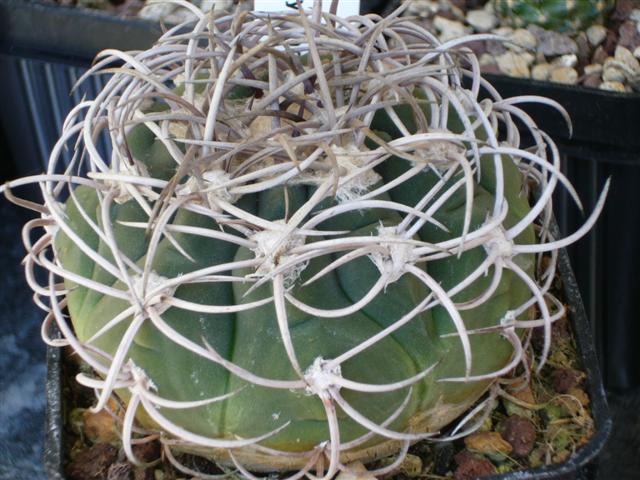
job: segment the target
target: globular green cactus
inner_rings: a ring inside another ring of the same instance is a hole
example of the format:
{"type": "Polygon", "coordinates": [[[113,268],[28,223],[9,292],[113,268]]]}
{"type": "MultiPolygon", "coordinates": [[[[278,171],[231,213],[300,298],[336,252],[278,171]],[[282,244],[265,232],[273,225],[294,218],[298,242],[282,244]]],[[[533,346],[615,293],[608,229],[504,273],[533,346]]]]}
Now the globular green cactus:
{"type": "Polygon", "coordinates": [[[562,241],[551,238],[551,195],[559,182],[574,192],[559,168],[559,156],[552,141],[517,107],[524,99],[479,98],[482,79],[471,53],[453,49],[474,37],[444,44],[396,12],[385,19],[357,16],[345,21],[316,11],[284,15],[199,16],[191,33],[169,29],[150,50],[136,53],[105,51],[87,75],[105,70],[113,75],[98,96],[72,110],[46,174],[8,185],[39,182],[43,195],[42,218],[26,225],[25,239],[40,226],[46,233],[28,248],[27,276],[39,297],[47,297],[49,313],[43,331],[49,344],[70,345],[96,374],[80,374],[77,381],[96,390],[98,411],[114,393],[127,404],[122,436],[126,454],[136,462],[131,445],[134,424],[148,432],[160,431],[167,457],[179,467],[172,450],[198,452],[253,479],[251,471],[298,471],[297,478],[313,469],[330,479],[351,460],[368,461],[400,452],[399,460],[374,473],[393,471],[411,443],[438,435],[454,438],[478,428],[500,391],[499,381],[523,361],[527,328],[544,326],[547,338],[539,367],[548,354],[550,323],[563,315],[563,306],[549,293],[557,249],[588,231],[603,203],[580,231],[562,241]],[[518,117],[534,136],[534,148],[522,148],[514,119],[518,117]],[[94,145],[101,131],[109,135],[112,151],[105,157],[94,145]],[[39,266],[49,271],[49,286],[36,285],[32,271],[39,266]],[[453,430],[446,427],[489,391],[488,395],[453,430]],[[65,339],[48,338],[48,324],[56,321],[65,339]],[[65,145],[74,146],[71,164],[61,165],[65,145]],[[426,43],[408,46],[400,41],[400,32],[426,43]],[[470,89],[462,86],[462,74],[471,77],[470,89]],[[550,251],[548,263],[535,257],[550,251]]]}
{"type": "Polygon", "coordinates": [[[588,27],[612,9],[615,4],[615,0],[492,0],[494,9],[502,19],[512,26],[520,28],[530,25],[537,25],[546,29],[560,32],[577,31],[588,27]]]}

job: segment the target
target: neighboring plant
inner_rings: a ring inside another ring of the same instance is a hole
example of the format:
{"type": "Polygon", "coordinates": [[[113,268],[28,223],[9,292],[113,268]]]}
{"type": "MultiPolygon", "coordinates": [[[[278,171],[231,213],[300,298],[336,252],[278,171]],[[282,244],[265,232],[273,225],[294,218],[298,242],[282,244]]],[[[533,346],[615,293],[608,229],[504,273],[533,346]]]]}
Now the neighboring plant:
{"type": "Polygon", "coordinates": [[[477,35],[440,43],[434,35],[395,12],[385,18],[369,15],[344,19],[321,13],[206,15],[194,8],[198,21],[169,29],[150,50],[138,52],[103,51],[88,74],[107,73],[112,77],[95,99],[83,101],[69,113],[46,174],[15,181],[2,189],[10,198],[42,214],[25,226],[26,274],[38,304],[48,312],[42,332],[49,345],[70,346],[96,374],[81,373],[76,380],[97,392],[96,412],[116,393],[127,405],[122,432],[125,453],[136,464],[131,438],[160,431],[167,458],[185,473],[194,473],[177,462],[171,450],[201,453],[252,478],[250,471],[294,471],[297,479],[312,470],[327,479],[356,459],[364,462],[398,453],[398,459],[373,475],[396,469],[411,443],[428,438],[457,438],[477,429],[494,406],[503,378],[521,364],[526,377],[533,366],[524,353],[532,327],[544,327],[546,344],[535,368],[541,369],[549,351],[551,322],[563,316],[564,306],[550,293],[558,250],[587,232],[601,210],[608,185],[592,216],[578,232],[562,240],[552,238],[552,194],[560,183],[579,201],[560,169],[560,156],[552,140],[518,107],[530,101],[562,108],[551,100],[535,97],[501,98],[479,73],[478,61],[463,44],[495,36],[477,35]],[[8,189],[35,182],[41,186],[43,206],[17,200],[8,189]],[[531,147],[521,147],[517,120],[535,140],[531,147]],[[95,143],[106,134],[112,151],[99,153],[95,143]],[[36,283],[36,266],[49,272],[46,286],[36,283]],[[475,404],[454,429],[439,432],[475,404]],[[51,323],[56,323],[64,339],[49,338],[51,323]],[[45,233],[31,243],[35,229],[45,233]]]}
{"type": "Polygon", "coordinates": [[[530,25],[537,25],[547,29],[560,32],[584,30],[612,9],[615,4],[615,0],[492,0],[494,8],[498,15],[511,26],[520,28],[530,25]]]}

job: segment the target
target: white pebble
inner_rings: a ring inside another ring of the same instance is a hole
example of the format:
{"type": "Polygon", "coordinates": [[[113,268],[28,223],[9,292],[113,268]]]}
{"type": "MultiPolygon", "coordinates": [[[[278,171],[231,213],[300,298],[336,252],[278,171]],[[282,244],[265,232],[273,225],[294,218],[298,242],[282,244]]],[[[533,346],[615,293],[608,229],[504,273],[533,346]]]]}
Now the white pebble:
{"type": "Polygon", "coordinates": [[[473,27],[476,31],[481,32],[485,32],[489,31],[494,28],[497,24],[497,20],[496,16],[486,10],[482,9],[483,10],[471,10],[467,12],[466,19],[467,23],[473,27]]]}
{"type": "Polygon", "coordinates": [[[513,33],[513,28],[506,26],[504,27],[499,27],[493,30],[492,34],[493,33],[500,36],[509,37],[509,35],[513,33]]]}
{"type": "Polygon", "coordinates": [[[601,78],[606,82],[624,82],[626,77],[624,73],[621,69],[611,66],[605,68],[601,78]]]}
{"type": "Polygon", "coordinates": [[[453,39],[461,37],[467,34],[468,30],[461,22],[457,21],[450,20],[440,16],[434,16],[434,27],[440,32],[439,39],[443,42],[453,39]]]}
{"type": "Polygon", "coordinates": [[[575,67],[578,61],[576,54],[567,54],[559,57],[553,60],[553,65],[561,67],[575,67]]]}
{"type": "Polygon", "coordinates": [[[504,73],[512,77],[525,78],[530,78],[530,71],[526,59],[521,55],[514,52],[507,52],[498,56],[496,59],[499,69],[504,73]]]}
{"type": "Polygon", "coordinates": [[[417,16],[425,18],[430,16],[438,10],[438,3],[430,0],[414,0],[409,2],[409,6],[406,13],[412,16],[417,16]]]}
{"type": "Polygon", "coordinates": [[[517,29],[508,35],[509,43],[506,44],[507,48],[516,51],[531,50],[535,50],[537,43],[537,39],[532,33],[527,30],[523,29],[517,29]]]}
{"type": "Polygon", "coordinates": [[[640,46],[639,46],[637,47],[636,47],[633,53],[634,57],[638,59],[640,59],[640,46]]]}
{"type": "Polygon", "coordinates": [[[173,12],[176,8],[176,4],[166,3],[157,3],[153,4],[148,4],[143,7],[138,14],[140,18],[152,21],[158,22],[163,20],[173,12]]]}
{"type": "Polygon", "coordinates": [[[636,57],[632,54],[630,50],[622,46],[617,46],[615,50],[615,59],[621,63],[627,66],[634,72],[640,73],[640,63],[636,57]]]}
{"type": "Polygon", "coordinates": [[[598,46],[603,42],[606,37],[607,31],[605,27],[601,25],[593,25],[587,29],[586,34],[590,44],[594,47],[598,46]]]}

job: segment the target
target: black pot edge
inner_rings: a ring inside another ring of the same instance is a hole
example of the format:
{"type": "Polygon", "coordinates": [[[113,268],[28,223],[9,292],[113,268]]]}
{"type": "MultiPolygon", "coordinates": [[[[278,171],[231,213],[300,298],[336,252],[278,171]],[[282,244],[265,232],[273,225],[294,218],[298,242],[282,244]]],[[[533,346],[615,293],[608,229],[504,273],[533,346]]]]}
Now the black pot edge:
{"type": "Polygon", "coordinates": [[[46,356],[47,374],[45,387],[46,391],[45,442],[44,447],[43,462],[45,471],[49,480],[65,480],[64,473],[63,434],[63,421],[64,411],[62,395],[62,348],[48,346],[46,356]]]}
{"type": "MultiPolygon", "coordinates": [[[[572,478],[583,468],[592,464],[604,447],[613,427],[613,422],[611,417],[594,344],[589,321],[587,317],[581,295],[570,262],[566,249],[561,249],[558,258],[558,268],[563,283],[564,303],[569,305],[569,316],[582,362],[582,367],[587,374],[586,385],[588,394],[590,398],[590,406],[595,426],[595,432],[586,445],[579,448],[576,453],[562,463],[544,466],[532,469],[512,472],[505,474],[485,477],[489,480],[555,479],[572,478]]],[[[558,228],[554,226],[554,237],[558,238],[558,228]]]]}
{"type": "MultiPolygon", "coordinates": [[[[595,425],[595,432],[587,444],[583,446],[567,460],[562,463],[486,477],[489,480],[523,480],[575,478],[579,471],[594,461],[604,446],[612,430],[612,422],[589,324],[581,297],[569,260],[566,249],[559,251],[558,267],[563,283],[565,298],[565,303],[569,305],[569,316],[582,359],[582,366],[587,375],[587,389],[590,399],[590,405],[595,425]]],[[[55,347],[47,347],[47,370],[46,393],[47,402],[46,423],[46,439],[44,455],[44,468],[50,480],[65,480],[63,468],[63,416],[64,408],[62,400],[62,350],[55,347]]]]}
{"type": "Polygon", "coordinates": [[[596,150],[604,148],[610,156],[619,155],[628,159],[628,163],[638,163],[640,159],[638,152],[640,148],[640,123],[636,122],[640,114],[640,93],[619,93],[576,85],[565,85],[557,83],[510,77],[504,75],[488,74],[483,73],[482,77],[489,81],[503,98],[525,95],[550,98],[565,108],[572,122],[572,133],[560,114],[547,105],[523,104],[525,111],[530,114],[536,123],[544,126],[544,130],[563,145],[569,144],[596,150]]]}
{"type": "Polygon", "coordinates": [[[0,0],[0,53],[9,56],[38,59],[51,62],[83,66],[88,66],[99,52],[108,48],[124,50],[149,48],[162,33],[158,24],[140,19],[124,19],[101,11],[34,1],[14,0],[0,0]]]}

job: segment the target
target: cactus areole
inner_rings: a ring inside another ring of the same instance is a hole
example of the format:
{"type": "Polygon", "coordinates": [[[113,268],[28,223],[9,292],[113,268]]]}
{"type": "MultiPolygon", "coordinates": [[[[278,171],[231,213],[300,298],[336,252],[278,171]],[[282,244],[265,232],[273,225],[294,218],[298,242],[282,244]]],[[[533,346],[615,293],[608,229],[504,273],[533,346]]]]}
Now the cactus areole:
{"type": "Polygon", "coordinates": [[[539,97],[503,98],[479,75],[478,61],[464,44],[490,35],[476,35],[443,43],[397,11],[385,18],[372,15],[343,18],[316,10],[267,15],[247,12],[222,17],[194,10],[198,19],[168,30],[149,51],[137,52],[102,51],[88,75],[109,74],[108,83],[95,99],[84,101],[71,111],[46,173],[12,182],[2,190],[11,198],[42,213],[25,227],[27,277],[47,315],[42,335],[50,345],[69,345],[96,373],[81,373],[76,380],[97,392],[96,411],[114,394],[127,405],[122,430],[125,453],[135,462],[131,439],[160,431],[167,457],[184,471],[171,451],[197,452],[252,479],[252,471],[289,471],[298,479],[311,471],[329,479],[349,463],[396,455],[397,460],[372,475],[393,471],[413,442],[464,436],[479,426],[501,391],[500,386],[520,363],[525,376],[546,361],[551,323],[563,315],[565,307],[550,294],[557,250],[588,231],[602,206],[604,195],[583,227],[565,239],[551,238],[552,192],[560,185],[575,193],[561,171],[554,142],[519,108],[525,102],[545,103],[567,116],[561,106],[539,97]],[[532,327],[544,327],[547,336],[541,358],[525,362],[528,333],[532,327]],[[8,190],[30,182],[41,185],[43,206],[17,200],[8,190]],[[46,269],[49,284],[36,284],[34,269],[46,269]],[[518,127],[528,132],[534,143],[522,146],[518,127]],[[64,335],[60,340],[48,336],[54,321],[64,335]],[[109,139],[108,154],[96,148],[100,137],[109,139]],[[32,231],[45,232],[32,243],[32,231]]]}

